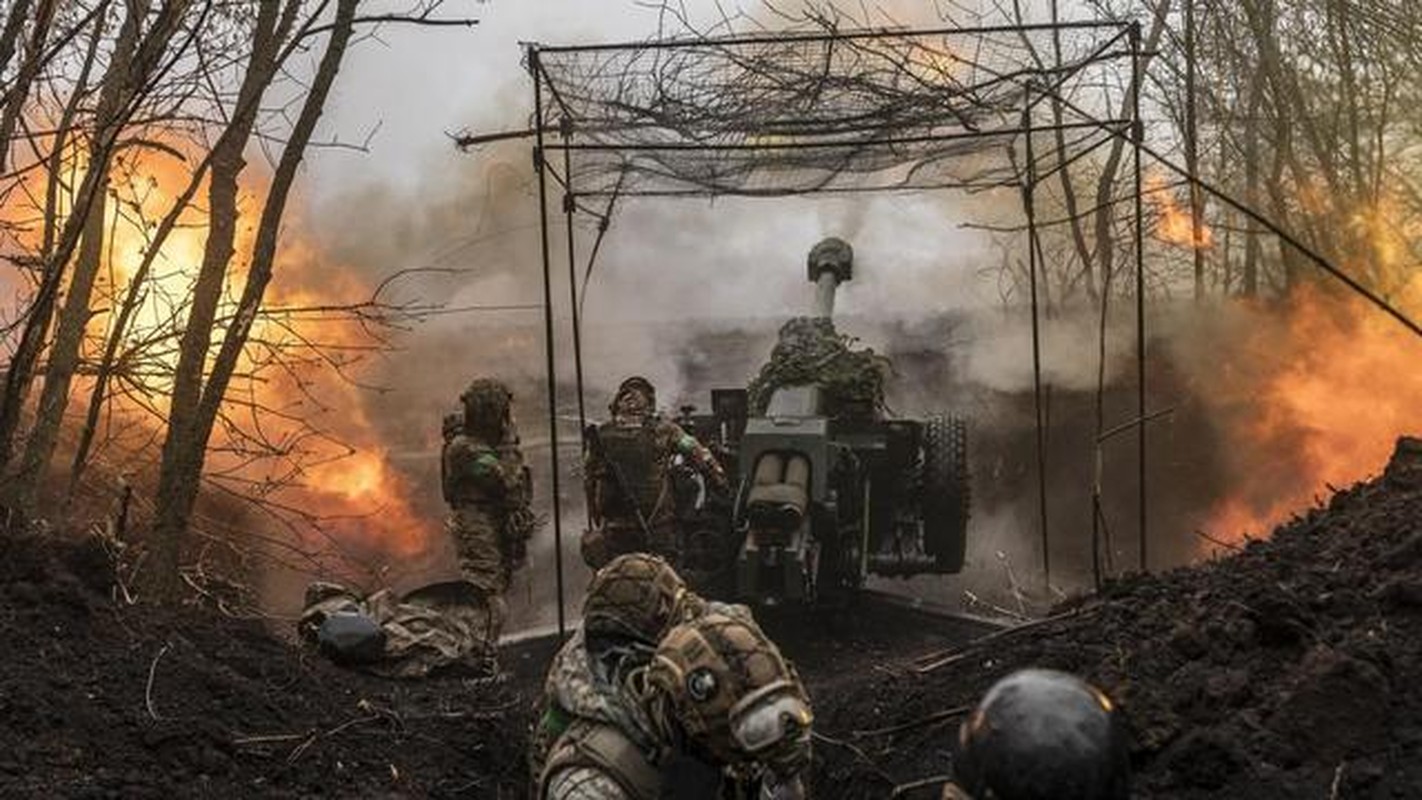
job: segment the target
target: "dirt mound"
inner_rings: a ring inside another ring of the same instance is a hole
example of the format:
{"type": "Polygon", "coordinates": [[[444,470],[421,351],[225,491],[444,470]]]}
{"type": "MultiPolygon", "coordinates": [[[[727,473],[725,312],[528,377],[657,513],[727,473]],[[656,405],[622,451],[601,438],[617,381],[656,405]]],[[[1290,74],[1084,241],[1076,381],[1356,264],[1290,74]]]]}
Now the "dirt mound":
{"type": "MultiPolygon", "coordinates": [[[[1422,441],[1403,439],[1383,477],[1336,495],[1326,508],[1314,510],[1228,559],[1159,576],[1127,579],[1053,621],[967,647],[889,663],[829,696],[815,697],[823,741],[815,786],[826,797],[879,797],[916,780],[951,774],[950,743],[961,715],[952,711],[973,703],[992,682],[1018,667],[1041,666],[1081,673],[1110,691],[1128,712],[1134,733],[1138,796],[1179,798],[1422,797],[1422,527],[1422,441]]],[[[932,796],[926,787],[903,796],[932,796]]]]}
{"type": "MultiPolygon", "coordinates": [[[[817,714],[816,796],[827,798],[881,798],[917,780],[925,784],[900,796],[933,797],[932,784],[951,773],[950,741],[962,710],[1005,673],[1031,664],[1081,673],[1109,690],[1129,713],[1134,733],[1139,796],[1179,798],[1422,797],[1422,527],[1422,443],[1405,439],[1383,478],[1354,488],[1233,557],[1199,567],[1114,583],[1099,596],[1034,626],[983,637],[983,627],[870,604],[830,617],[768,616],[763,620],[809,683],[817,714]]],[[[0,536],[0,796],[523,797],[523,751],[531,704],[553,642],[535,642],[505,652],[510,677],[499,682],[465,680],[389,681],[342,670],[278,638],[260,623],[230,619],[211,609],[134,607],[113,596],[109,560],[97,541],[0,536]]]]}
{"type": "Polygon", "coordinates": [[[515,796],[523,782],[522,743],[530,706],[522,692],[507,684],[453,680],[398,683],[346,672],[281,641],[256,622],[233,620],[203,607],[172,610],[128,605],[111,597],[108,558],[96,540],[70,541],[21,537],[0,542],[0,720],[0,793],[6,796],[121,797],[225,796],[302,797],[331,796],[515,796]]]}

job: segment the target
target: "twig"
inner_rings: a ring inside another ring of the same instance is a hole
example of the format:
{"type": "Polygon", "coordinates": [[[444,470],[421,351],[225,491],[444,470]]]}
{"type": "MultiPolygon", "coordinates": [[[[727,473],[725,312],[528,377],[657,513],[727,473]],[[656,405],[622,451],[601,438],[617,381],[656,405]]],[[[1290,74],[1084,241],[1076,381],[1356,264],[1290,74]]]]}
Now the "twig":
{"type": "Polygon", "coordinates": [[[1342,779],[1347,763],[1346,761],[1340,762],[1335,771],[1331,786],[1329,800],[1338,800],[1342,779]]]}
{"type": "Polygon", "coordinates": [[[145,702],[148,713],[153,720],[158,721],[164,719],[156,711],[152,694],[156,671],[157,666],[159,661],[169,648],[169,645],[165,643],[160,649],[151,662],[145,692],[145,702]]]}
{"type": "Polygon", "coordinates": [[[322,738],[328,738],[357,725],[372,722],[386,717],[381,712],[365,717],[354,718],[325,732],[314,732],[308,735],[305,740],[289,753],[286,760],[287,764],[293,764],[318,740],[322,738]]]}
{"type": "Polygon", "coordinates": [[[1018,610],[1019,616],[1027,616],[1024,595],[1020,588],[1010,561],[1005,552],[1000,551],[996,554],[999,561],[1004,565],[1009,586],[1010,591],[1018,606],[1018,610]]]}
{"type": "Polygon", "coordinates": [[[930,777],[895,786],[892,791],[890,796],[891,800],[916,789],[945,784],[952,779],[950,775],[935,775],[930,777]]]}
{"type": "Polygon", "coordinates": [[[872,771],[886,782],[892,785],[896,783],[891,777],[880,768],[875,760],[868,757],[863,750],[851,743],[831,737],[815,730],[812,734],[813,739],[829,744],[845,748],[870,767],[872,771]]]}
{"type": "Polygon", "coordinates": [[[918,674],[922,674],[955,664],[967,658],[970,653],[966,651],[948,655],[929,664],[916,667],[914,671],[918,674]]]}
{"type": "Polygon", "coordinates": [[[245,737],[235,739],[231,742],[235,746],[254,744],[272,743],[276,743],[299,740],[311,735],[309,734],[279,734],[275,735],[268,735],[245,737]]]}
{"type": "Polygon", "coordinates": [[[1094,613],[1097,608],[1078,609],[993,632],[978,638],[961,647],[931,652],[914,660],[919,664],[913,671],[918,674],[925,674],[956,662],[967,655],[971,650],[993,641],[1040,628],[1055,623],[1094,613]]]}
{"type": "Polygon", "coordinates": [[[969,590],[964,590],[963,594],[970,604],[982,606],[993,613],[1005,618],[1025,622],[1031,621],[1032,618],[986,600],[969,590]]]}
{"type": "Polygon", "coordinates": [[[1195,529],[1194,533],[1209,542],[1218,546],[1237,552],[1242,552],[1243,548],[1236,544],[1223,541],[1213,536],[1201,529],[1195,529]]]}
{"type": "Polygon", "coordinates": [[[889,735],[930,725],[967,714],[972,710],[972,706],[959,706],[931,714],[925,717],[900,724],[881,728],[853,732],[852,735],[856,738],[868,738],[889,735]]]}
{"type": "Polygon", "coordinates": [[[886,665],[876,663],[870,666],[875,670],[883,673],[891,678],[898,679],[903,677],[903,673],[886,665]]]}

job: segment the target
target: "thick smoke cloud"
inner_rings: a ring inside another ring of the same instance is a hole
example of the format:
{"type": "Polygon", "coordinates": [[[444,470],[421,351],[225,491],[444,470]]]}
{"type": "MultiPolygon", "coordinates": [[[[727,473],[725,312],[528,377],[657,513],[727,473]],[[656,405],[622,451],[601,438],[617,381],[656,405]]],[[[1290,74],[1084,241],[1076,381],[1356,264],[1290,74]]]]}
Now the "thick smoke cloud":
{"type": "MultiPolygon", "coordinates": [[[[960,602],[965,588],[1000,605],[1049,601],[1058,595],[1041,587],[1030,328],[1020,293],[1002,276],[1023,248],[963,224],[1015,221],[1019,197],[1005,192],[820,199],[683,201],[627,200],[619,206],[586,290],[583,336],[587,414],[600,418],[613,386],[626,374],[644,374],[658,385],[663,408],[706,401],[712,387],[744,384],[767,353],[781,320],[804,310],[812,296],[804,274],[804,253],[821,237],[836,234],[856,249],[856,277],[840,296],[841,329],[895,359],[899,374],[888,400],[901,417],[948,411],[973,419],[976,506],[968,572],[958,579],[912,581],[913,592],[960,602]]],[[[354,168],[346,154],[323,154],[313,166],[312,219],[332,260],[374,284],[399,270],[416,270],[392,285],[392,298],[443,303],[451,313],[435,315],[399,339],[400,350],[371,367],[371,381],[390,387],[365,402],[392,464],[405,478],[434,545],[423,561],[404,564],[403,581],[428,579],[451,569],[437,485],[438,424],[470,377],[493,374],[511,383],[544,510],[552,508],[541,310],[476,310],[481,306],[542,306],[536,187],[525,141],[456,153],[441,132],[467,127],[481,132],[526,126],[529,97],[513,40],[586,41],[642,38],[655,27],[654,15],[569,14],[552,20],[533,4],[491,6],[483,29],[490,48],[427,49],[434,73],[480,74],[479,82],[438,80],[441,116],[402,115],[374,145],[373,169],[354,168]],[[392,158],[388,142],[403,135],[415,143],[392,158]]],[[[1110,318],[1102,351],[1096,312],[1058,307],[1042,326],[1049,512],[1054,587],[1071,592],[1090,583],[1090,491],[1100,457],[1107,559],[1117,572],[1134,564],[1137,474],[1134,431],[1097,445],[1096,382],[1104,376],[1103,417],[1108,428],[1135,419],[1133,320],[1126,314],[1110,318]]],[[[1198,556],[1200,541],[1191,533],[1226,490],[1220,453],[1231,423],[1206,398],[1221,365],[1197,323],[1153,325],[1150,408],[1174,410],[1150,426],[1152,454],[1147,466],[1157,566],[1198,556]]],[[[562,472],[563,531],[571,613],[585,578],[575,549],[581,521],[566,254],[555,190],[551,234],[562,472]]],[[[533,567],[515,591],[515,626],[552,621],[552,532],[546,528],[534,544],[533,567]]],[[[595,235],[593,221],[579,220],[579,274],[595,235]]],[[[358,65],[353,78],[377,88],[397,78],[358,65]]],[[[934,21],[922,7],[893,11],[905,24],[934,21]]],[[[357,114],[345,107],[331,125],[357,114]]]]}

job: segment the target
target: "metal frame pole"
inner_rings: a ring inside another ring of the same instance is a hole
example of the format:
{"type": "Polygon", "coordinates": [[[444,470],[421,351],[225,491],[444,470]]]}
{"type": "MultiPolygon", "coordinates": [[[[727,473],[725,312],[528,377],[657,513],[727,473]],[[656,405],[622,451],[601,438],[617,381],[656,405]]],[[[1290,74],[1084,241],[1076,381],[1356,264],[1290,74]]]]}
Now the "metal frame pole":
{"type": "MultiPolygon", "coordinates": [[[[1197,52],[1195,0],[1184,0],[1184,42],[1186,66],[1185,82],[1186,86],[1186,113],[1185,138],[1187,167],[1193,178],[1199,171],[1198,108],[1196,95],[1197,81],[1197,52]]],[[[1205,292],[1204,277],[1204,252],[1201,246],[1203,235],[1203,195],[1198,183],[1192,179],[1189,183],[1192,229],[1192,241],[1194,276],[1194,301],[1203,302],[1205,292]]]]}
{"type": "Polygon", "coordinates": [[[543,75],[538,47],[530,44],[528,52],[529,68],[534,81],[535,135],[534,164],[538,180],[545,335],[553,523],[555,550],[555,573],[557,600],[557,618],[559,637],[566,635],[564,600],[563,548],[562,544],[560,466],[558,432],[555,346],[548,219],[542,87],[543,75]]]}
{"type": "MultiPolygon", "coordinates": [[[[1034,392],[1039,515],[1044,585],[1050,587],[1051,568],[1048,505],[1046,479],[1046,439],[1042,381],[1040,315],[1038,276],[1038,236],[1035,211],[1036,157],[1033,136],[1032,103],[1028,102],[1023,109],[1023,127],[1025,133],[1026,164],[1023,185],[1023,200],[1028,225],[1029,275],[1034,392]]],[[[1031,93],[1030,86],[1027,91],[1029,102],[1031,93]]]]}
{"type": "MultiPolygon", "coordinates": [[[[576,209],[571,166],[571,151],[565,148],[563,155],[565,193],[563,203],[566,226],[566,244],[573,347],[580,441],[584,435],[587,424],[585,401],[581,331],[581,316],[578,292],[575,257],[576,251],[574,216],[576,209]]],[[[566,144],[571,141],[572,134],[571,124],[564,124],[560,133],[566,144]]]]}
{"type": "MultiPolygon", "coordinates": [[[[1137,415],[1140,420],[1147,419],[1146,353],[1144,219],[1143,198],[1142,147],[1144,143],[1144,126],[1140,108],[1143,77],[1141,59],[1141,24],[1133,21],[1130,34],[1132,61],[1131,101],[1133,124],[1134,177],[1135,187],[1134,210],[1136,273],[1136,305],[1137,415]]],[[[1143,572],[1149,571],[1147,513],[1148,505],[1147,476],[1147,425],[1143,422],[1139,425],[1138,442],[1139,495],[1138,503],[1139,569],[1143,572]]]]}

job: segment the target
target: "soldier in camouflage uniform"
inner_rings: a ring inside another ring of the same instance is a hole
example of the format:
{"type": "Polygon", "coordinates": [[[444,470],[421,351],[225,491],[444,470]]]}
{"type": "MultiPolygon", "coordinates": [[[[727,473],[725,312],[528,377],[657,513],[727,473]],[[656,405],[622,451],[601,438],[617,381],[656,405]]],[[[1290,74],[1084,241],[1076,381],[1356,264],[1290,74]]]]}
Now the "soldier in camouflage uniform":
{"type": "Polygon", "coordinates": [[[804,797],[803,775],[809,764],[811,714],[808,698],[794,670],[750,618],[708,610],[668,629],[649,660],[611,673],[566,668],[554,676],[570,684],[593,674],[601,679],[578,688],[576,701],[587,713],[568,719],[549,751],[538,781],[539,800],[652,800],[667,796],[715,798],[720,800],[794,800],[804,797]]]}
{"type": "Polygon", "coordinates": [[[584,561],[598,569],[620,553],[649,552],[664,556],[676,566],[680,561],[680,534],[671,475],[672,462],[677,456],[719,490],[725,490],[726,477],[714,454],[678,425],[655,414],[655,388],[644,377],[630,377],[621,384],[609,408],[613,419],[588,431],[589,447],[584,469],[590,528],[581,540],[584,561]]]}
{"type": "Polygon", "coordinates": [[[485,599],[489,622],[485,641],[492,650],[502,627],[505,607],[503,597],[513,571],[525,563],[527,542],[535,526],[530,508],[531,486],[528,468],[524,465],[511,409],[512,394],[500,381],[478,378],[461,396],[464,412],[461,426],[456,430],[446,421],[442,463],[443,493],[452,510],[445,524],[455,543],[461,575],[485,599]]]}
{"type": "Polygon", "coordinates": [[[649,664],[659,642],[672,626],[713,611],[754,622],[747,607],[703,599],[687,587],[681,577],[665,560],[651,554],[635,553],[617,557],[596,573],[585,596],[581,625],[557,653],[547,675],[544,692],[530,740],[529,761],[534,782],[541,776],[549,748],[575,718],[581,717],[636,728],[617,699],[617,688],[634,669],[649,664]]]}

